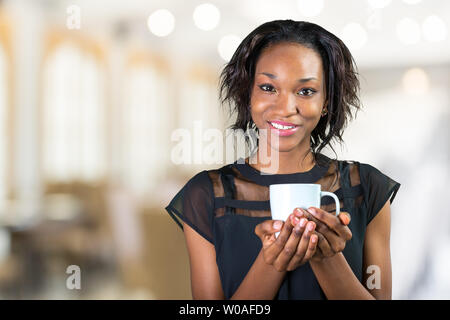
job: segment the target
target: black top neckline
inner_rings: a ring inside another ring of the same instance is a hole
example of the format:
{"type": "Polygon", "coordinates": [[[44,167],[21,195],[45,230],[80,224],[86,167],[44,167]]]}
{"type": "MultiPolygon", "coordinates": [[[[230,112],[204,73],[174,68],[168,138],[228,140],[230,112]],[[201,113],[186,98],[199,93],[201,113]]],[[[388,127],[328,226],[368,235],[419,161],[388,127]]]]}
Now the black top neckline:
{"type": "Polygon", "coordinates": [[[256,183],[262,185],[268,186],[272,184],[287,183],[313,183],[323,177],[328,170],[330,163],[330,159],[323,154],[319,154],[319,156],[324,164],[322,165],[316,162],[313,168],[308,171],[304,172],[293,173],[283,174],[270,174],[264,173],[249,165],[242,156],[231,165],[236,167],[240,171],[243,176],[256,183]]]}

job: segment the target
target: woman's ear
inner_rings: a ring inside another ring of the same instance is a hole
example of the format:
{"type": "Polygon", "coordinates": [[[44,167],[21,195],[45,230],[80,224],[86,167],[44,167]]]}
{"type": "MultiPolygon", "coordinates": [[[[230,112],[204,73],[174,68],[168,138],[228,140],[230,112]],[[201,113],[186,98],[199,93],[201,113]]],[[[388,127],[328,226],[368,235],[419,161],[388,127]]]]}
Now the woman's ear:
{"type": "Polygon", "coordinates": [[[328,112],[327,108],[328,104],[328,100],[326,100],[323,107],[321,114],[321,116],[325,116],[328,112]]]}

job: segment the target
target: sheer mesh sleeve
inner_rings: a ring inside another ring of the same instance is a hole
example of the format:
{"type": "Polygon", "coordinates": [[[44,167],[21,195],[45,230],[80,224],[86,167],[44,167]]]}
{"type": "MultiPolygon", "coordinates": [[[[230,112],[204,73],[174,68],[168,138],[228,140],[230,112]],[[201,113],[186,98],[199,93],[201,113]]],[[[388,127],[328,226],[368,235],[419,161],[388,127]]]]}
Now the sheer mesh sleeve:
{"type": "Polygon", "coordinates": [[[212,216],[214,208],[214,196],[211,182],[208,175],[207,171],[202,171],[189,180],[183,188],[178,192],[165,209],[175,221],[182,229],[182,222],[186,223],[207,240],[213,244],[212,229],[212,216]]]}
{"type": "Polygon", "coordinates": [[[365,191],[365,198],[367,202],[367,224],[369,224],[382,208],[389,199],[391,204],[392,203],[400,186],[400,184],[384,174],[374,167],[368,164],[360,163],[360,169],[361,183],[365,191]]]}

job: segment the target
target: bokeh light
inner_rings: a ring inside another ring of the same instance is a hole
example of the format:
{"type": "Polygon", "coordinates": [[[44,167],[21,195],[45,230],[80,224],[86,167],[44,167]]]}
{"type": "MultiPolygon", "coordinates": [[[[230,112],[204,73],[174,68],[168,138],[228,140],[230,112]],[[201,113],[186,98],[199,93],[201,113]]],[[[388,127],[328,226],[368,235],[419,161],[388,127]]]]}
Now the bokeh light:
{"type": "Polygon", "coordinates": [[[409,68],[404,74],[402,78],[402,85],[405,92],[409,94],[416,95],[422,95],[428,93],[430,85],[429,77],[425,70],[418,68],[409,68]]]}
{"type": "Polygon", "coordinates": [[[406,17],[402,19],[397,23],[396,28],[396,32],[398,37],[401,42],[407,45],[410,45],[415,44],[419,42],[421,38],[421,34],[420,25],[414,19],[406,17]]]}
{"type": "Polygon", "coordinates": [[[152,13],[149,17],[147,23],[149,30],[155,35],[159,37],[163,37],[167,36],[174,30],[175,24],[175,18],[171,12],[165,9],[159,9],[152,13]]]}
{"type": "Polygon", "coordinates": [[[447,27],[444,21],[439,17],[435,15],[432,15],[427,17],[424,21],[422,25],[422,29],[423,33],[425,39],[431,42],[437,42],[445,40],[447,35],[447,27]]]}
{"type": "Polygon", "coordinates": [[[220,20],[220,12],[218,8],[214,5],[209,3],[205,3],[197,6],[193,13],[193,19],[195,24],[199,29],[207,31],[215,29],[218,25],[220,20]]]}
{"type": "Polygon", "coordinates": [[[219,54],[223,60],[228,61],[230,60],[240,43],[242,41],[240,37],[239,37],[235,35],[231,34],[225,36],[220,39],[218,46],[218,50],[219,54]]]}
{"type": "Polygon", "coordinates": [[[351,50],[358,50],[362,48],[366,43],[368,39],[367,33],[363,26],[355,22],[351,22],[344,27],[342,31],[342,39],[349,48],[351,50]]]}

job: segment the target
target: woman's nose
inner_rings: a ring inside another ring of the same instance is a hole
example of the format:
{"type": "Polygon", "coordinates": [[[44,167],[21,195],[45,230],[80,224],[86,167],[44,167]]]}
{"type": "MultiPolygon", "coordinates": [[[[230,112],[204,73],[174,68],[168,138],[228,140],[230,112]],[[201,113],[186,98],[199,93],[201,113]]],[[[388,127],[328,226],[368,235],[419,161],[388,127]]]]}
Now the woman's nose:
{"type": "Polygon", "coordinates": [[[298,104],[297,106],[298,101],[295,95],[290,93],[285,93],[287,94],[281,94],[277,102],[277,109],[278,109],[285,114],[291,114],[298,113],[298,104]]]}

